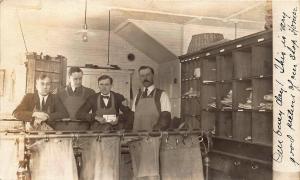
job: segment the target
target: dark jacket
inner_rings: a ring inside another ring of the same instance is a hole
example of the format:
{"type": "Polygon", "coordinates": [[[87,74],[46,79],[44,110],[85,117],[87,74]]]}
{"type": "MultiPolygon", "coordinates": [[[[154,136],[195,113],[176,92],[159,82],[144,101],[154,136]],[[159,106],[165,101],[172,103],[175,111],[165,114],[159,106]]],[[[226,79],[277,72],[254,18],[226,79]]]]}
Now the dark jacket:
{"type": "MultiPolygon", "coordinates": [[[[77,120],[78,119],[85,120],[94,120],[95,115],[96,117],[97,105],[97,100],[100,93],[97,93],[89,97],[82,107],[79,109],[76,115],[77,120]],[[92,114],[89,114],[90,110],[92,110],[92,114]]],[[[114,105],[118,116],[120,111],[122,111],[125,116],[125,117],[130,116],[131,116],[132,112],[129,107],[123,105],[122,103],[125,99],[124,96],[118,93],[111,91],[111,95],[113,95],[115,99],[115,103],[114,105]]],[[[111,97],[108,102],[107,107],[110,107],[114,104],[111,104],[111,97]]],[[[104,102],[102,101],[100,102],[101,106],[104,106],[104,102]]]]}
{"type": "MultiPolygon", "coordinates": [[[[24,96],[21,102],[13,112],[14,117],[19,120],[27,121],[31,121],[33,120],[32,115],[34,111],[41,111],[40,108],[40,102],[39,97],[37,92],[33,93],[29,93],[24,96]]],[[[47,99],[45,103],[46,108],[46,112],[49,116],[49,120],[53,120],[60,119],[68,117],[68,114],[62,103],[59,98],[55,95],[51,94],[49,94],[47,99]]]]}

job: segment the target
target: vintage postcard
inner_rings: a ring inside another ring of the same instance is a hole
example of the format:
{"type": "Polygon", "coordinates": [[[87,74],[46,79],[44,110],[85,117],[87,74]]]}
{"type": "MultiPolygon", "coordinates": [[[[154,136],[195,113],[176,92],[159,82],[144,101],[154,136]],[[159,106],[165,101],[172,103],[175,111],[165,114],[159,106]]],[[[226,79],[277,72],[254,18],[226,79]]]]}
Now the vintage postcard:
{"type": "Polygon", "coordinates": [[[0,180],[129,180],[133,179],[198,180],[300,180],[300,87],[299,74],[300,52],[300,0],[294,0],[22,0],[0,0],[0,180]]]}

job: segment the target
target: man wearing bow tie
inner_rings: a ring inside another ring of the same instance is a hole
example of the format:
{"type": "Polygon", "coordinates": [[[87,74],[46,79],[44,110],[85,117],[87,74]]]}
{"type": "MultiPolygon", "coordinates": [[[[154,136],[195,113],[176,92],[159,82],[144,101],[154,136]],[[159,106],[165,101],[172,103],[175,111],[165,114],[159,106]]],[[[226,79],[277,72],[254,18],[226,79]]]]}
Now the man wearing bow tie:
{"type": "Polygon", "coordinates": [[[113,83],[113,79],[107,75],[103,75],[98,78],[98,85],[100,92],[95,94],[91,96],[79,110],[76,116],[78,119],[89,120],[94,120],[97,122],[91,127],[98,130],[105,130],[119,123],[118,118],[121,110],[126,117],[131,111],[127,104],[127,100],[121,94],[111,91],[113,83]],[[92,110],[92,114],[89,114],[90,110],[92,110]]]}

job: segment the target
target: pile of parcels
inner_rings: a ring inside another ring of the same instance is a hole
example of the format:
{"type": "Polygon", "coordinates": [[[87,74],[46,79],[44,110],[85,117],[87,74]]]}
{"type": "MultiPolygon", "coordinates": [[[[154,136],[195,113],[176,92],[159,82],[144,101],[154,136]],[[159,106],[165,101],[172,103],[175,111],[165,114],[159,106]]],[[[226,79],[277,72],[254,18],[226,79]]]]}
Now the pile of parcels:
{"type": "Polygon", "coordinates": [[[264,95],[263,100],[264,98],[264,102],[261,102],[258,107],[260,110],[272,110],[273,108],[273,94],[272,90],[270,90],[270,94],[264,95]]]}
{"type": "MultiPolygon", "coordinates": [[[[229,90],[229,91],[225,97],[220,101],[222,108],[222,110],[231,109],[232,109],[232,90],[229,90]]],[[[210,97],[210,99],[212,102],[208,104],[208,107],[211,108],[215,109],[217,108],[216,103],[216,97],[210,97]]]]}
{"type": "Polygon", "coordinates": [[[229,90],[228,94],[221,100],[222,109],[232,109],[232,90],[229,90]]]}
{"type": "MultiPolygon", "coordinates": [[[[257,106],[258,110],[272,110],[273,108],[273,94],[271,89],[270,92],[270,93],[263,96],[263,101],[257,106]]],[[[252,110],[252,101],[253,91],[252,87],[248,87],[248,88],[244,89],[250,93],[246,99],[245,103],[239,103],[238,105],[238,109],[252,110]]],[[[232,94],[232,90],[229,90],[227,94],[220,102],[223,111],[224,110],[228,110],[232,109],[233,105],[232,94]]],[[[208,104],[208,108],[211,109],[215,109],[217,108],[216,101],[216,97],[210,97],[210,103],[208,104]]]]}
{"type": "Polygon", "coordinates": [[[249,87],[244,90],[249,91],[249,95],[246,99],[246,103],[240,103],[238,104],[238,108],[241,109],[251,110],[252,108],[252,92],[253,94],[252,89],[253,91],[252,87],[249,87]]]}
{"type": "MultiPolygon", "coordinates": [[[[272,110],[273,108],[273,94],[271,89],[270,92],[270,93],[263,96],[263,101],[257,106],[258,110],[272,110]]],[[[239,103],[238,108],[242,109],[246,109],[251,110],[252,108],[252,93],[253,95],[252,88],[250,87],[245,89],[246,91],[250,91],[249,95],[246,99],[246,103],[239,103]]]]}
{"type": "Polygon", "coordinates": [[[193,97],[199,97],[200,95],[200,91],[194,90],[193,87],[191,87],[188,92],[184,93],[184,96],[193,97]]]}

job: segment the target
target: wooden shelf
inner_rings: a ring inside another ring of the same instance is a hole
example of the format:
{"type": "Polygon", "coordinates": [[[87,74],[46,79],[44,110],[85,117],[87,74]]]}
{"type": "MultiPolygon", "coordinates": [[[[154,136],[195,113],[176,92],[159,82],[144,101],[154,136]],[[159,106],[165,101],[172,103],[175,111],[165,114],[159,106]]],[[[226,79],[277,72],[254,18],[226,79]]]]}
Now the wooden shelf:
{"type": "Polygon", "coordinates": [[[232,56],[234,64],[234,79],[242,79],[251,77],[251,56],[252,56],[251,52],[251,48],[247,49],[243,49],[243,51],[239,50],[240,51],[234,51],[232,54],[232,56]]]}
{"type": "Polygon", "coordinates": [[[51,85],[51,90],[55,90],[57,88],[61,88],[65,86],[66,85],[67,69],[67,60],[65,57],[61,56],[47,58],[45,57],[42,59],[35,54],[37,53],[33,53],[26,56],[27,60],[26,65],[27,70],[26,83],[26,93],[34,93],[35,89],[35,85],[37,77],[41,74],[45,74],[49,76],[52,80],[51,85]]]}
{"type": "MultiPolygon", "coordinates": [[[[194,53],[184,55],[179,57],[181,63],[182,75],[181,89],[183,95],[191,89],[199,91],[200,97],[194,98],[182,99],[181,110],[183,118],[187,114],[197,114],[197,117],[189,117],[189,121],[196,127],[205,130],[209,130],[214,131],[212,152],[220,154],[232,158],[262,164],[270,166],[272,163],[272,138],[273,132],[272,99],[272,70],[273,66],[272,59],[272,31],[265,31],[207,48],[194,53]],[[199,68],[199,64],[201,71],[201,77],[196,79],[190,79],[193,75],[195,67],[199,68]]],[[[242,169],[233,166],[229,166],[230,171],[238,171],[242,174],[242,169]]],[[[248,177],[256,177],[256,175],[252,176],[248,177]]],[[[223,170],[224,168],[218,169],[223,170]]]]}
{"type": "Polygon", "coordinates": [[[183,99],[198,99],[202,97],[200,96],[191,96],[193,97],[185,96],[180,97],[183,99]]]}
{"type": "Polygon", "coordinates": [[[194,117],[201,117],[201,114],[183,114],[183,116],[194,117]]]}
{"type": "Polygon", "coordinates": [[[216,75],[217,67],[217,62],[215,57],[211,58],[206,58],[202,60],[202,67],[207,67],[202,70],[202,75],[203,81],[216,81],[217,79],[216,75]]]}
{"type": "Polygon", "coordinates": [[[210,56],[215,56],[219,54],[220,54],[220,50],[225,49],[224,54],[228,51],[232,51],[237,50],[243,48],[251,47],[253,45],[262,46],[266,45],[271,46],[272,44],[272,30],[267,30],[269,31],[263,31],[253,34],[237,39],[220,44],[215,46],[211,46],[207,48],[205,48],[197,52],[190,53],[180,56],[179,57],[180,61],[188,61],[189,58],[194,57],[204,57],[208,56],[205,54],[209,53],[210,56]]]}
{"type": "Polygon", "coordinates": [[[214,81],[204,80],[200,82],[204,85],[215,84],[219,81],[214,81]]]}
{"type": "Polygon", "coordinates": [[[267,161],[263,161],[259,159],[245,157],[245,156],[238,155],[230,153],[228,153],[216,150],[213,150],[210,152],[215,153],[228,156],[238,159],[249,161],[254,162],[261,164],[268,165],[266,166],[271,166],[272,164],[271,162],[267,161]]]}
{"type": "Polygon", "coordinates": [[[253,76],[262,75],[272,75],[272,70],[273,66],[272,59],[272,46],[253,46],[252,49],[252,74],[253,76]]]}
{"type": "Polygon", "coordinates": [[[220,81],[224,80],[224,81],[228,80],[232,80],[233,76],[233,65],[232,54],[230,53],[231,54],[226,54],[222,56],[217,56],[217,80],[220,81]]]}
{"type": "Polygon", "coordinates": [[[197,80],[201,80],[201,78],[199,77],[192,77],[190,78],[183,79],[181,80],[182,82],[187,81],[197,80]]]}
{"type": "Polygon", "coordinates": [[[211,112],[250,112],[265,113],[273,113],[273,110],[267,110],[263,109],[259,110],[249,109],[222,109],[214,108],[216,109],[209,108],[207,109],[202,109],[202,111],[211,112]]]}
{"type": "Polygon", "coordinates": [[[213,138],[218,139],[224,140],[237,142],[240,143],[255,145],[261,146],[269,148],[270,148],[274,147],[270,144],[262,143],[253,142],[251,141],[241,140],[235,139],[232,137],[228,138],[230,137],[226,137],[218,136],[214,135],[213,138]]]}

